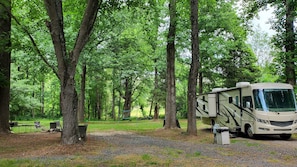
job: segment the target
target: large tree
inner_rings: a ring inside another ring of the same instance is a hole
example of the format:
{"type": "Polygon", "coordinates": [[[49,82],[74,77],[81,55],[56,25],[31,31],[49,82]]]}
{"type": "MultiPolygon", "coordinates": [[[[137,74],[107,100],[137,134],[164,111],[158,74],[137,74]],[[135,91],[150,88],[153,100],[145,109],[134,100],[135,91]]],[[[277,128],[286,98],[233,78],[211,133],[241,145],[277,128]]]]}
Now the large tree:
{"type": "Polygon", "coordinates": [[[10,132],[9,121],[9,110],[10,88],[10,71],[11,51],[11,42],[10,38],[11,26],[11,1],[9,0],[0,0],[0,133],[8,133],[10,132]]]}
{"type": "Polygon", "coordinates": [[[99,7],[102,1],[94,0],[88,0],[87,5],[85,11],[75,43],[72,50],[68,51],[66,48],[66,43],[64,31],[62,0],[44,0],[45,5],[50,21],[47,21],[47,25],[49,29],[52,39],[58,64],[58,72],[57,72],[60,83],[60,105],[63,117],[63,123],[62,144],[74,144],[79,141],[78,130],[77,112],[78,104],[78,99],[76,90],[75,85],[75,80],[76,68],[78,61],[80,55],[90,36],[94,23],[96,19],[99,7]]]}
{"type": "Polygon", "coordinates": [[[191,18],[190,16],[191,24],[191,36],[192,46],[191,44],[192,52],[192,59],[188,80],[188,113],[187,115],[188,119],[187,132],[191,135],[197,135],[196,118],[196,106],[197,108],[196,94],[198,74],[199,64],[199,50],[198,31],[199,33],[198,24],[198,0],[191,0],[190,11],[191,9],[191,18]]]}
{"type": "Polygon", "coordinates": [[[176,0],[170,0],[169,7],[170,21],[169,26],[169,30],[167,38],[167,62],[166,83],[166,92],[167,90],[166,98],[165,119],[165,123],[164,128],[166,129],[177,128],[176,117],[176,98],[175,77],[175,54],[176,52],[175,47],[176,27],[177,20],[176,13],[176,0]]]}

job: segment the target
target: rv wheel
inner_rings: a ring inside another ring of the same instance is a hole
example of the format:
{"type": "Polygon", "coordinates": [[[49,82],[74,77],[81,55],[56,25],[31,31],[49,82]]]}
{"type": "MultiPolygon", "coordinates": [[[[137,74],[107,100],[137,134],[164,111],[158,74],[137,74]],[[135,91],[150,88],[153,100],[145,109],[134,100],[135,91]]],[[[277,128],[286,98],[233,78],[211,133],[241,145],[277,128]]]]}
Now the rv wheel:
{"type": "Polygon", "coordinates": [[[250,125],[247,125],[246,129],[246,133],[249,138],[254,138],[254,135],[252,129],[250,125]]]}
{"type": "Polygon", "coordinates": [[[291,138],[291,134],[281,134],[280,137],[282,139],[287,140],[291,138]]]}

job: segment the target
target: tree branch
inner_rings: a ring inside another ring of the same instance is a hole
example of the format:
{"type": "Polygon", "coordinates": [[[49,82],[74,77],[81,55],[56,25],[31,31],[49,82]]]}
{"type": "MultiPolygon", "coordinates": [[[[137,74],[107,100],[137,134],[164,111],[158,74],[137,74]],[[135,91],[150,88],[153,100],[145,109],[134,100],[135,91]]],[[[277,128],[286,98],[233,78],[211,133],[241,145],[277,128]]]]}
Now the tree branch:
{"type": "MultiPolygon", "coordinates": [[[[31,43],[32,41],[33,47],[37,53],[40,58],[45,62],[47,66],[51,68],[54,74],[58,77],[59,77],[57,71],[53,65],[49,63],[47,59],[45,57],[41,52],[36,43],[32,35],[31,34],[18,20],[8,9],[5,9],[9,11],[8,13],[10,14],[11,18],[13,18],[15,21],[30,39],[31,43]]],[[[4,6],[1,2],[0,4],[4,6]]]]}
{"type": "Polygon", "coordinates": [[[91,32],[95,22],[99,8],[99,7],[102,3],[102,0],[88,0],[88,2],[83,18],[78,35],[76,40],[72,54],[69,55],[73,56],[72,58],[72,64],[76,64],[78,60],[80,54],[83,48],[89,40],[91,32]]]}
{"type": "Polygon", "coordinates": [[[58,64],[58,72],[59,78],[61,81],[63,74],[60,73],[62,73],[66,71],[67,63],[69,63],[69,61],[66,54],[66,44],[64,35],[63,18],[62,4],[62,0],[44,0],[44,2],[50,21],[47,21],[46,24],[49,29],[52,39],[58,64]]]}

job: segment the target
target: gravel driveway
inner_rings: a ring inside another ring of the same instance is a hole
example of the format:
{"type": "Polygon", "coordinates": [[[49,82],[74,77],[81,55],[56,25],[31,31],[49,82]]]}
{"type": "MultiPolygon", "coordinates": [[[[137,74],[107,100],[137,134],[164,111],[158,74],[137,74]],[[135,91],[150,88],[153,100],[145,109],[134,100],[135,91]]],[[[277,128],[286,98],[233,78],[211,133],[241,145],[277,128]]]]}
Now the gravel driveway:
{"type": "MultiPolygon", "coordinates": [[[[297,141],[293,139],[285,141],[275,137],[266,137],[259,139],[249,139],[241,137],[231,139],[231,144],[227,145],[223,145],[202,143],[184,142],[149,136],[144,136],[127,132],[119,132],[117,131],[112,133],[106,132],[88,134],[88,137],[106,142],[110,145],[112,149],[109,148],[104,150],[100,153],[100,159],[104,161],[113,159],[115,157],[121,155],[129,154],[150,155],[157,156],[162,159],[167,159],[170,161],[174,161],[186,157],[189,155],[200,155],[196,157],[192,156],[189,160],[198,162],[200,166],[239,166],[264,167],[297,166],[297,141]]],[[[181,166],[181,164],[177,164],[171,166],[181,166]]]]}

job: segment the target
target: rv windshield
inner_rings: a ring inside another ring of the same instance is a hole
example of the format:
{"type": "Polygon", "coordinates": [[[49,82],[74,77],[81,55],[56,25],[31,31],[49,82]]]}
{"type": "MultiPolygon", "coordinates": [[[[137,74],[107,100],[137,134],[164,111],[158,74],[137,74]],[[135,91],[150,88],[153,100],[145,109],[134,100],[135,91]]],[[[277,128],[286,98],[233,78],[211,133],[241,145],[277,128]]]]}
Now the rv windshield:
{"type": "Polygon", "coordinates": [[[292,111],[296,111],[295,98],[293,91],[294,90],[288,89],[257,89],[253,90],[253,91],[255,107],[257,110],[266,111],[283,112],[292,111]]]}

